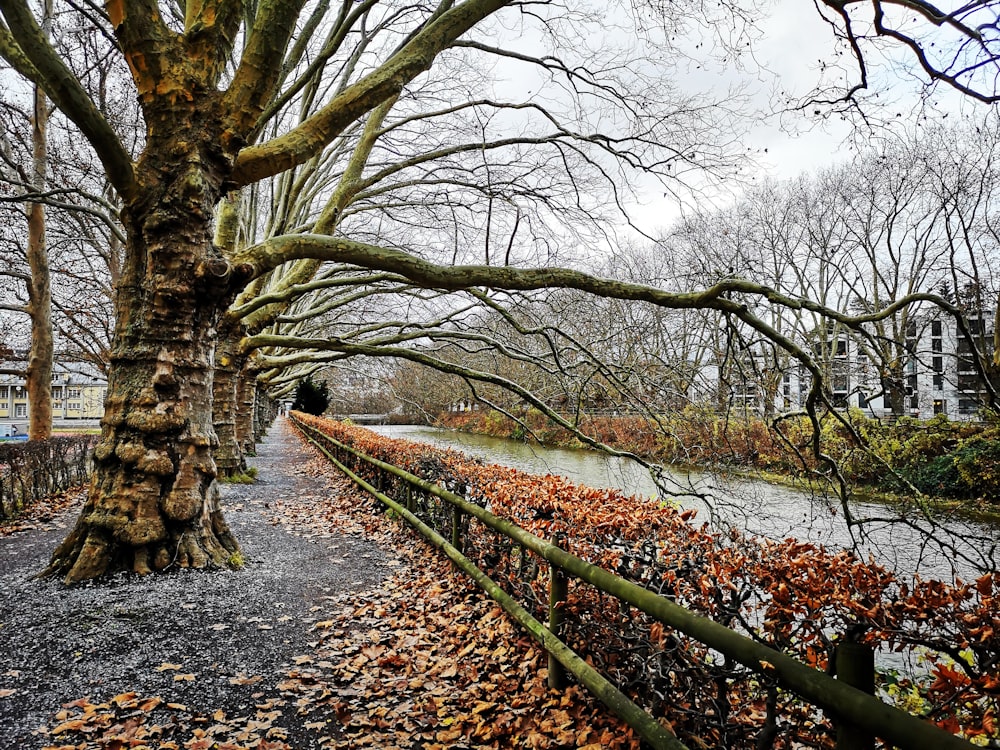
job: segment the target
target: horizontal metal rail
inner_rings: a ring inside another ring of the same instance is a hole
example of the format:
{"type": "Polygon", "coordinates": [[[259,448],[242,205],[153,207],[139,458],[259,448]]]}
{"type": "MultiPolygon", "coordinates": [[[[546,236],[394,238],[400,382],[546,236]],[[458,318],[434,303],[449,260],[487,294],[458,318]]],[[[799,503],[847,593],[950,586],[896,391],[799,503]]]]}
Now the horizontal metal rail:
{"type": "MultiPolygon", "coordinates": [[[[932,724],[885,703],[874,696],[802,663],[788,655],[755,641],[580,558],[469,501],[462,497],[393,465],[367,455],[295,420],[306,436],[332,461],[354,481],[413,524],[436,533],[405,508],[356,475],[317,441],[316,437],[423,491],[443,500],[475,518],[488,527],[534,552],[554,566],[602,591],[634,606],[657,620],[722,653],[757,673],[775,680],[782,686],[835,718],[891,743],[902,750],[969,750],[973,744],[932,724]]],[[[568,650],[550,631],[525,611],[534,623],[531,627],[521,622],[546,649],[556,642],[568,650]]],[[[475,573],[460,567],[478,582],[480,575],[505,597],[511,598],[463,556],[475,573]]],[[[440,542],[431,541],[454,560],[462,553],[441,537],[440,542]]],[[[643,735],[655,747],[680,748],[679,744],[657,745],[643,735]]],[[[599,691],[594,694],[618,713],[599,691]]],[[[550,651],[568,669],[573,670],[556,652],[550,651]]],[[[624,716],[617,714],[638,732],[643,733],[624,716]]],[[[644,711],[638,709],[658,727],[658,723],[644,711]]]]}

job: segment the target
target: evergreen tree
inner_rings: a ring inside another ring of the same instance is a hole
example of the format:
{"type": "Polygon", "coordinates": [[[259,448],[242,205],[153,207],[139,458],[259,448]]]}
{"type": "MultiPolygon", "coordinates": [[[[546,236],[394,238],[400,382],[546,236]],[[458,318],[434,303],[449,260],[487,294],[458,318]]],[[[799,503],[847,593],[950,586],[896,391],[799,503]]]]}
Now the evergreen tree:
{"type": "Polygon", "coordinates": [[[328,407],[330,399],[328,386],[324,381],[319,384],[314,383],[311,376],[299,382],[296,388],[292,409],[315,415],[321,415],[328,407]]]}

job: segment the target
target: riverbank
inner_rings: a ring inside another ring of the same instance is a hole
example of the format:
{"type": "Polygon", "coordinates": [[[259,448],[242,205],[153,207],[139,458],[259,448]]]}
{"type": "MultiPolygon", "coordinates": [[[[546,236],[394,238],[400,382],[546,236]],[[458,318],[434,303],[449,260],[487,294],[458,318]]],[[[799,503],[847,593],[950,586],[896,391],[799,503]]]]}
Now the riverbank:
{"type": "MultiPolygon", "coordinates": [[[[838,421],[826,420],[821,437],[824,452],[833,458],[858,498],[882,504],[912,504],[916,495],[925,506],[988,520],[1000,520],[1000,427],[994,425],[950,422],[942,417],[924,421],[902,420],[890,425],[851,414],[856,433],[867,443],[869,450],[861,449],[852,435],[838,421]]],[[[689,410],[681,414],[661,417],[656,422],[639,416],[608,416],[584,417],[579,424],[588,435],[615,449],[630,452],[654,463],[688,469],[722,471],[803,490],[811,489],[810,477],[820,466],[808,450],[791,446],[808,446],[811,428],[804,420],[783,423],[781,436],[760,419],[723,419],[702,410],[689,410]]],[[[521,423],[494,411],[444,414],[439,421],[441,427],[498,438],[537,442],[548,447],[590,449],[572,433],[535,413],[529,413],[521,423]]]]}
{"type": "MultiPolygon", "coordinates": [[[[957,570],[948,564],[941,579],[928,569],[913,577],[929,541],[907,536],[910,526],[877,529],[868,539],[892,567],[884,567],[864,549],[818,545],[808,538],[762,538],[731,527],[717,532],[695,520],[693,508],[658,502],[632,485],[626,492],[597,488],[584,477],[577,479],[564,472],[567,454],[574,454],[587,464],[606,464],[601,453],[532,447],[519,442],[431,428],[370,430],[324,420],[310,420],[310,424],[359,451],[433,481],[449,485],[489,506],[492,512],[544,538],[562,531],[570,550],[586,559],[604,564],[622,575],[646,582],[673,601],[738,628],[748,627],[756,638],[773,637],[786,649],[803,649],[799,658],[820,668],[830,660],[818,652],[833,646],[830,633],[864,632],[866,641],[888,656],[880,664],[892,674],[886,691],[921,712],[952,701],[934,694],[946,684],[929,673],[926,649],[938,627],[945,636],[945,654],[970,641],[955,631],[970,622],[966,605],[970,596],[992,596],[995,574],[971,571],[953,585],[946,583],[957,570]],[[917,639],[900,650],[894,640],[912,630],[917,639]],[[947,590],[958,594],[950,605],[940,594],[947,590]],[[898,680],[903,673],[918,681],[905,685],[898,680]],[[525,469],[522,459],[548,470],[525,469]]],[[[610,618],[620,625],[636,622],[614,605],[600,616],[578,602],[567,605],[567,611],[585,612],[586,629],[575,640],[597,664],[613,634],[596,624],[610,618]]],[[[523,556],[507,559],[487,536],[475,535],[462,543],[470,555],[481,555],[497,580],[522,590],[523,556]]],[[[755,519],[771,517],[792,523],[810,510],[811,498],[794,498],[787,506],[772,492],[752,511],[755,519]]],[[[627,637],[629,649],[611,645],[611,653],[641,653],[642,663],[666,663],[641,651],[651,630],[641,628],[627,637]]],[[[844,525],[840,519],[827,514],[808,523],[811,531],[823,531],[818,526],[844,525]]],[[[686,665],[669,668],[674,685],[687,683],[681,674],[686,665]]],[[[995,612],[992,599],[981,608],[991,623],[995,612]]],[[[447,519],[449,514],[426,506],[429,517],[447,519]]],[[[727,694],[733,696],[738,680],[727,681],[727,694]]],[[[947,655],[939,666],[953,670],[954,664],[947,655]]],[[[540,603],[546,600],[538,591],[528,599],[540,603]]],[[[690,683],[704,685],[703,672],[690,683]]],[[[740,711],[750,702],[737,698],[740,711]]],[[[685,687],[678,691],[693,700],[685,687]]],[[[976,640],[976,654],[984,641],[976,640]]],[[[713,491],[720,487],[711,477],[713,491]]]]}

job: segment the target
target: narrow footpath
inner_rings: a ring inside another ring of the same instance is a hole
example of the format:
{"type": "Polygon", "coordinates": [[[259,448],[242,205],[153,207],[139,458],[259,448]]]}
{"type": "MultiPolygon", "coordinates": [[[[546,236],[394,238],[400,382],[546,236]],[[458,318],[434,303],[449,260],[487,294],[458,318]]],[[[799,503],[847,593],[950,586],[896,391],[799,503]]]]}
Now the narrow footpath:
{"type": "Polygon", "coordinates": [[[127,574],[73,587],[34,578],[79,513],[82,493],[63,511],[38,506],[15,526],[0,531],[0,750],[119,748],[305,750],[322,748],[639,747],[630,732],[576,687],[559,694],[545,688],[544,657],[525,636],[511,626],[493,603],[450,572],[449,566],[306,447],[286,420],[278,419],[251,462],[259,471],[257,483],[223,487],[225,515],[241,544],[247,564],[242,571],[176,571],[141,579],[127,574]]]}

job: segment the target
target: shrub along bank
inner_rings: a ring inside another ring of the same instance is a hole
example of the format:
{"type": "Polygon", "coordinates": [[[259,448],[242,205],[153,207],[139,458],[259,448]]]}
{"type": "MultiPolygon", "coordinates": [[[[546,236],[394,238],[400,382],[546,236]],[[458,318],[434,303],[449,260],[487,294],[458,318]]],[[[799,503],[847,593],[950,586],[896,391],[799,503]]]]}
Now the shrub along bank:
{"type": "MultiPolygon", "coordinates": [[[[853,412],[847,416],[867,448],[863,448],[840,422],[828,416],[822,421],[822,448],[837,461],[847,480],[881,492],[898,493],[911,491],[907,484],[932,497],[964,501],[973,509],[1000,510],[1000,423],[951,422],[943,414],[928,420],[901,418],[890,425],[853,412]]],[[[583,416],[578,422],[583,431],[611,447],[627,451],[661,463],[692,466],[710,466],[742,470],[755,470],[792,477],[803,476],[818,466],[810,451],[811,427],[805,419],[781,420],[776,431],[762,419],[719,415],[708,410],[690,408],[678,413],[652,418],[636,416],[583,416]]],[[[539,412],[529,412],[521,424],[495,411],[445,414],[440,423],[454,429],[513,439],[536,439],[548,446],[583,447],[572,433],[548,421],[539,412]]]]}

